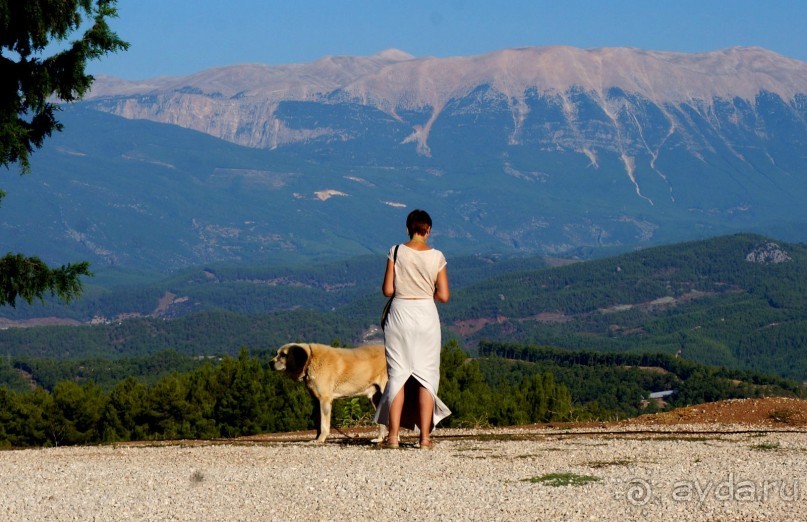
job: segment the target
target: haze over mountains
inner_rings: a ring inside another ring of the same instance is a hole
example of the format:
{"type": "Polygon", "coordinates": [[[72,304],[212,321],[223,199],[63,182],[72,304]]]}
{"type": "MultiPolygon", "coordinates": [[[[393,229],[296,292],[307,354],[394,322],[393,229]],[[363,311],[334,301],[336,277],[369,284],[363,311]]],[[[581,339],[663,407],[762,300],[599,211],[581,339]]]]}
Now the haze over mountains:
{"type": "Polygon", "coordinates": [[[59,260],[88,259],[96,263],[165,271],[209,262],[266,260],[271,263],[382,253],[402,235],[403,217],[414,207],[428,208],[435,219],[435,245],[457,253],[531,253],[571,256],[590,255],[594,249],[618,250],[739,231],[752,231],[802,242],[807,221],[807,64],[758,48],[734,48],[697,55],[618,48],[586,50],[564,47],[506,49],[477,57],[417,58],[393,49],[368,57],[327,57],[312,63],[285,66],[241,65],[209,70],[184,78],[160,78],[138,82],[99,77],[86,101],[64,112],[66,129],[35,157],[34,176],[7,184],[4,231],[13,248],[59,260]]]}

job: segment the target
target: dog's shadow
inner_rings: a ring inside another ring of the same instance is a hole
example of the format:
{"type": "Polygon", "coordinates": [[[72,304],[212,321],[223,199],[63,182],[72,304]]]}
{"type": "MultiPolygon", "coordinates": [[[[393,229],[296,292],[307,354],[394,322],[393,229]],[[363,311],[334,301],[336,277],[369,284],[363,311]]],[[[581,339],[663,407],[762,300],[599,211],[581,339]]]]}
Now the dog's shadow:
{"type": "Polygon", "coordinates": [[[378,446],[379,444],[371,439],[364,437],[344,437],[337,439],[332,439],[327,441],[328,443],[342,446],[346,446],[369,447],[378,446]]]}
{"type": "MultiPolygon", "coordinates": [[[[352,437],[348,436],[338,439],[331,439],[326,442],[329,444],[333,444],[348,447],[363,447],[375,449],[385,449],[379,442],[372,439],[357,437],[352,437]]],[[[413,449],[418,447],[418,443],[414,442],[400,441],[400,449],[413,449]]]]}

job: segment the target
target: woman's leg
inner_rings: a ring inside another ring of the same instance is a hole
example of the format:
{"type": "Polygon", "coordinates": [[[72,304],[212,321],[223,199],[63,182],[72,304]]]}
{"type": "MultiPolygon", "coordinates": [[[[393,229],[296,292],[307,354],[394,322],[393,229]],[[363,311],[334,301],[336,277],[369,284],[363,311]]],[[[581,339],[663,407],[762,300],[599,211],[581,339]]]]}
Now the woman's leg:
{"type": "Polygon", "coordinates": [[[387,439],[389,443],[399,443],[399,434],[401,419],[404,403],[405,396],[404,391],[405,386],[400,389],[390,404],[388,432],[387,439]]]}
{"type": "Polygon", "coordinates": [[[434,400],[428,389],[420,385],[418,391],[419,414],[420,442],[421,446],[430,444],[430,434],[433,420],[434,400]]]}

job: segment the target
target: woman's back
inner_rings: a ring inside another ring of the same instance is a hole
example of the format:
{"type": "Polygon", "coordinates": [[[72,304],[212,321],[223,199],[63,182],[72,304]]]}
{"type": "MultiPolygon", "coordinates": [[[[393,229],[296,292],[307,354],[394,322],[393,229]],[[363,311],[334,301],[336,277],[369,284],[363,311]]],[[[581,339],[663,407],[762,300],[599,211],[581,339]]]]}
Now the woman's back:
{"type": "MultiPolygon", "coordinates": [[[[395,265],[395,297],[407,299],[433,298],[435,287],[435,282],[439,273],[447,264],[444,255],[438,250],[431,248],[423,250],[416,250],[403,243],[398,250],[397,261],[395,265]]],[[[390,252],[390,260],[392,258],[394,247],[390,252]]]]}

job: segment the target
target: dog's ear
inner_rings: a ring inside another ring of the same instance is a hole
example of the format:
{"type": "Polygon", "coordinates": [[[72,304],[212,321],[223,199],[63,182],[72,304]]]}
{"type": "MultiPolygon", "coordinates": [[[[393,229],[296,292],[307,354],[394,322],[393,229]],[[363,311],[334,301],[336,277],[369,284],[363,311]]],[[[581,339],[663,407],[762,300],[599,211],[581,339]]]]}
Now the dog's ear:
{"type": "Polygon", "coordinates": [[[286,369],[290,376],[297,380],[302,380],[305,375],[306,370],[310,361],[310,349],[307,345],[293,344],[288,347],[286,359],[286,369]]]}

